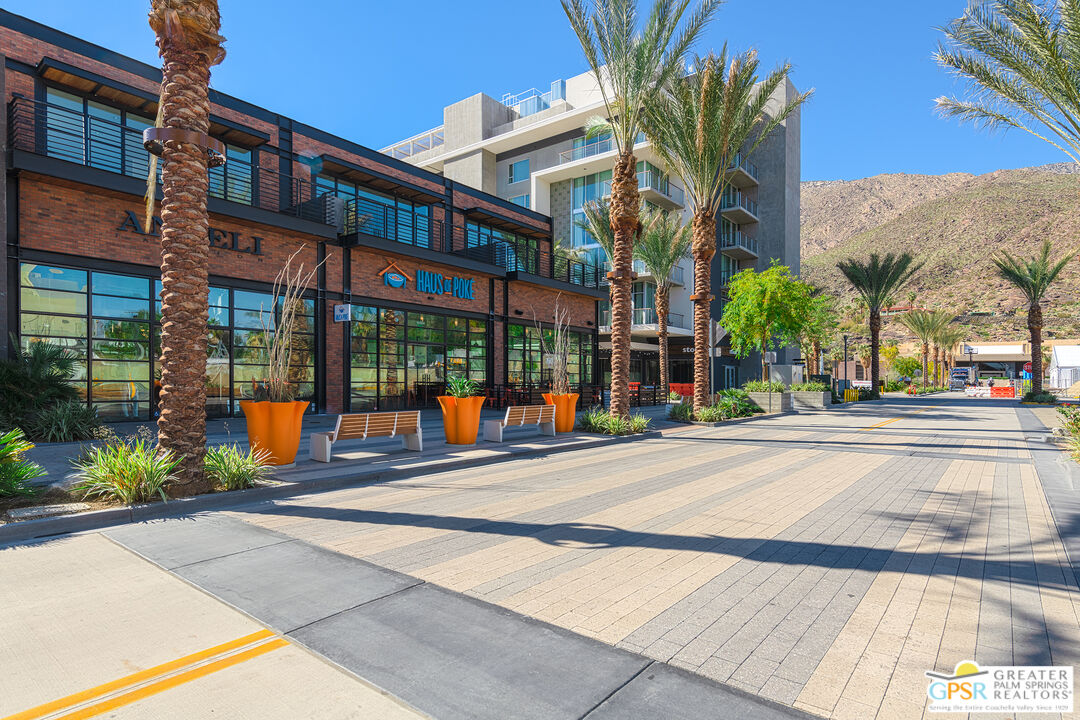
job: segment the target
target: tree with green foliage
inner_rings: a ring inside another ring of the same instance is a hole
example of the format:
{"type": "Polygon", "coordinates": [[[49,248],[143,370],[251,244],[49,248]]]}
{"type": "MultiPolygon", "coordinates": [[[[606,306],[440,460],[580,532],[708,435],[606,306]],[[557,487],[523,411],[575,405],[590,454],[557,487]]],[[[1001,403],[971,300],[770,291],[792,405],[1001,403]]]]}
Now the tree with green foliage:
{"type": "Polygon", "coordinates": [[[585,130],[590,137],[609,133],[616,153],[609,206],[613,245],[609,258],[612,268],[610,279],[611,318],[611,415],[629,419],[629,387],[632,305],[632,245],[641,228],[639,217],[640,203],[634,147],[643,128],[646,106],[656,100],[672,81],[683,74],[688,51],[719,5],[719,0],[701,0],[695,12],[686,14],[690,0],[656,0],[648,17],[639,28],[638,0],[594,0],[590,10],[585,0],[562,0],[562,5],[597,83],[606,117],[591,117],[585,130]]]}
{"type": "Polygon", "coordinates": [[[682,179],[692,213],[694,273],[694,289],[691,299],[694,304],[694,409],[699,412],[711,402],[708,393],[711,350],[709,346],[710,309],[712,305],[711,268],[716,251],[716,222],[735,158],[740,153],[747,157],[809,97],[812,90],[780,101],[775,92],[784,86],[791,69],[790,64],[782,64],[762,78],[758,77],[759,62],[754,51],[734,55],[729,62],[726,46],[720,55],[711,54],[696,58],[694,74],[673,78],[663,93],[653,96],[647,104],[645,131],[668,168],[682,179]]]}
{"type": "Polygon", "coordinates": [[[767,269],[759,273],[752,270],[745,270],[734,275],[728,289],[730,299],[724,308],[721,323],[729,333],[732,350],[737,357],[745,358],[752,352],[761,352],[762,379],[769,380],[768,366],[765,360],[765,351],[796,343],[811,317],[813,302],[809,286],[792,275],[789,268],[774,260],[767,269]]]}
{"type": "Polygon", "coordinates": [[[920,369],[920,363],[919,358],[902,356],[896,358],[893,363],[893,367],[898,375],[902,377],[914,378],[920,369]]]}
{"type": "Polygon", "coordinates": [[[949,322],[952,318],[947,314],[939,311],[913,310],[897,318],[906,328],[914,334],[921,344],[922,368],[922,384],[925,388],[928,384],[930,370],[930,347],[935,335],[943,325],[949,322]]]}
{"type": "Polygon", "coordinates": [[[670,290],[673,284],[671,278],[673,270],[688,253],[691,237],[689,224],[683,224],[679,215],[658,210],[643,212],[643,231],[635,249],[635,255],[644,265],[655,284],[655,307],[658,329],[660,384],[664,397],[668,392],[668,318],[670,290]]]}
{"type": "Polygon", "coordinates": [[[896,360],[899,355],[899,348],[895,341],[886,341],[879,350],[880,361],[885,372],[885,376],[887,381],[890,372],[893,368],[896,360]]]}
{"type": "Polygon", "coordinates": [[[1002,250],[1000,254],[992,258],[1000,276],[1019,289],[1023,294],[1028,304],[1028,313],[1027,324],[1030,336],[1032,375],[1032,393],[1042,392],[1043,372],[1042,333],[1043,325],[1043,299],[1049,287],[1076,253],[1076,250],[1069,250],[1058,260],[1051,260],[1052,244],[1048,238],[1043,243],[1038,254],[1027,260],[1018,259],[1006,250],[1002,250]]]}
{"type": "Polygon", "coordinates": [[[839,320],[835,310],[836,298],[826,293],[811,288],[812,297],[809,319],[799,336],[800,345],[808,367],[813,374],[819,372],[821,357],[823,348],[832,345],[835,341],[839,320]]]}
{"type": "Polygon", "coordinates": [[[879,359],[881,323],[881,308],[886,306],[891,296],[902,287],[921,266],[909,253],[894,254],[890,252],[883,257],[873,252],[866,261],[847,259],[837,263],[837,267],[865,303],[869,316],[870,348],[870,372],[873,392],[877,392],[880,378],[879,359]]]}
{"type": "Polygon", "coordinates": [[[989,0],[969,3],[963,15],[941,28],[946,38],[938,47],[935,57],[939,65],[967,83],[969,91],[966,98],[940,97],[936,99],[937,108],[943,116],[971,123],[982,129],[1020,129],[1065,152],[1075,163],[1080,161],[1080,3],[1075,0],[1052,2],[1033,0],[989,0]]]}

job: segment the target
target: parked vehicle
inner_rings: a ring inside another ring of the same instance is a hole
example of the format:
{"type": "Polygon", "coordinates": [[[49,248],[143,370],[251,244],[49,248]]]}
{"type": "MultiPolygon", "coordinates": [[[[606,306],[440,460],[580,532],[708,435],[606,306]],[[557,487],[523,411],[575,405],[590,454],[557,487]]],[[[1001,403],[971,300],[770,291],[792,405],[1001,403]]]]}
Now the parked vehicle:
{"type": "Polygon", "coordinates": [[[949,390],[963,390],[966,386],[975,384],[974,372],[973,368],[953,368],[950,373],[949,386],[949,390]]]}

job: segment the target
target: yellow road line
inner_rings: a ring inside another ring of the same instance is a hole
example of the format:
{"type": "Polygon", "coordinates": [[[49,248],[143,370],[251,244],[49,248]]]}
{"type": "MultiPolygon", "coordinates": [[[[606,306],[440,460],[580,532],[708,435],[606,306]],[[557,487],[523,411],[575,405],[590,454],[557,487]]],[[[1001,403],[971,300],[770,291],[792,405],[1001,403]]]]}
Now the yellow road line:
{"type": "Polygon", "coordinates": [[[161,680],[57,718],[55,720],[84,720],[132,703],[145,698],[246,661],[289,644],[284,638],[278,638],[249,649],[161,680]]]}
{"type": "MultiPolygon", "coordinates": [[[[905,419],[908,416],[903,416],[901,417],[891,418],[873,425],[860,429],[860,431],[864,431],[874,429],[905,419]]],[[[908,415],[918,414],[919,413],[924,412],[937,406],[930,406],[922,409],[911,411],[908,415]]]]}
{"type": "Polygon", "coordinates": [[[68,707],[89,701],[127,687],[144,682],[221,654],[273,636],[273,631],[264,629],[248,635],[132,674],[103,684],[38,706],[9,716],[2,720],[35,720],[68,707]]]}

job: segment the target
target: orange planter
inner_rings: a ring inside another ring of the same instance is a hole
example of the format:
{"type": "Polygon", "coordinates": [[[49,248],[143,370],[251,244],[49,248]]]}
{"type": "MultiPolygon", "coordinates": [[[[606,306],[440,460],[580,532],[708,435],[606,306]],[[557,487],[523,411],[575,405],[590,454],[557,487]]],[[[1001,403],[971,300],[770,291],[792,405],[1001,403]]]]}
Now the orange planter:
{"type": "Polygon", "coordinates": [[[576,421],[576,405],[580,394],[572,393],[557,395],[550,393],[544,393],[543,398],[547,404],[556,406],[555,419],[556,432],[572,432],[576,421]]]}
{"type": "Polygon", "coordinates": [[[475,445],[478,432],[481,408],[486,398],[482,396],[459,398],[448,396],[437,396],[441,408],[446,439],[447,444],[468,445],[475,445]]]}
{"type": "Polygon", "coordinates": [[[267,464],[274,465],[286,465],[294,462],[298,450],[301,432],[303,414],[309,405],[309,401],[274,402],[266,401],[239,401],[246,418],[249,443],[252,448],[267,449],[271,454],[267,464]]]}

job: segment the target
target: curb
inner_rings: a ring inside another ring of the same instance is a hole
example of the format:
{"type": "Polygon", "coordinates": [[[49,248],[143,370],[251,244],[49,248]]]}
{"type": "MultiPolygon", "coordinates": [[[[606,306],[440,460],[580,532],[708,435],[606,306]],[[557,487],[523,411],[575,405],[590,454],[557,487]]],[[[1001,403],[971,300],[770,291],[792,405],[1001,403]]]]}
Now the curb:
{"type": "Polygon", "coordinates": [[[661,430],[650,430],[643,433],[623,436],[601,436],[591,441],[568,445],[530,449],[509,455],[475,459],[459,459],[436,465],[392,469],[358,477],[336,477],[297,482],[281,482],[275,485],[175,499],[162,503],[152,503],[8,523],[0,525],[0,543],[24,541],[99,529],[132,522],[178,517],[198,512],[216,510],[297,496],[320,493],[349,487],[440,473],[470,467],[478,467],[518,459],[607,446],[663,437],[661,430]]]}

